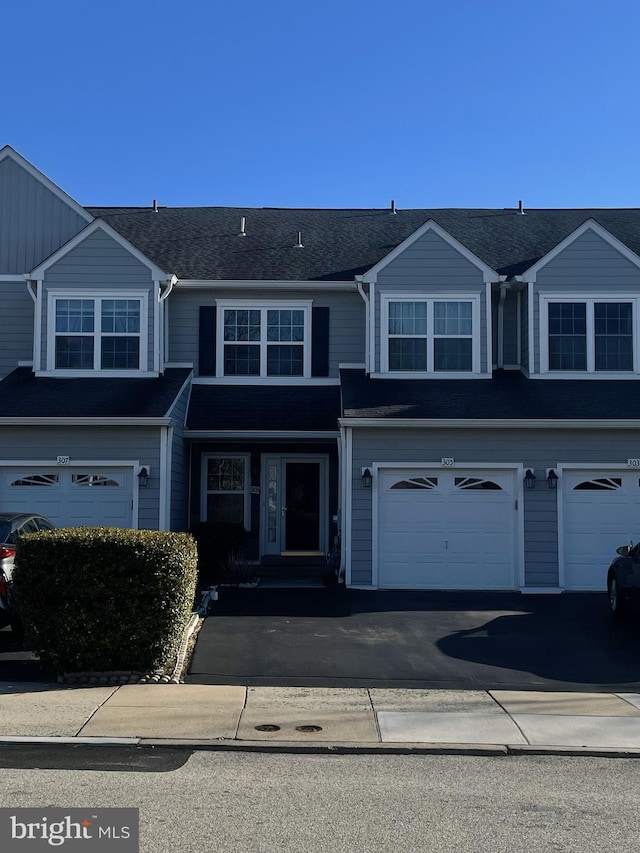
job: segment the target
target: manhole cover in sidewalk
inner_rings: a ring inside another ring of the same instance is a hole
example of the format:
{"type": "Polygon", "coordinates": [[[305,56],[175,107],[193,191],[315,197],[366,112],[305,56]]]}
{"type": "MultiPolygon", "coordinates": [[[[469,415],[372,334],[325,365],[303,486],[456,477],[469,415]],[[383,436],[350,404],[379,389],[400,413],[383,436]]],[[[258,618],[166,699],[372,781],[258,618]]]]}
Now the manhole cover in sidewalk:
{"type": "Polygon", "coordinates": [[[272,724],[263,724],[255,726],[255,730],[263,732],[274,732],[280,730],[280,726],[272,724]]]}
{"type": "Polygon", "coordinates": [[[310,733],[322,731],[322,727],[317,725],[302,725],[300,726],[296,726],[296,731],[302,732],[306,732],[310,733]]]}

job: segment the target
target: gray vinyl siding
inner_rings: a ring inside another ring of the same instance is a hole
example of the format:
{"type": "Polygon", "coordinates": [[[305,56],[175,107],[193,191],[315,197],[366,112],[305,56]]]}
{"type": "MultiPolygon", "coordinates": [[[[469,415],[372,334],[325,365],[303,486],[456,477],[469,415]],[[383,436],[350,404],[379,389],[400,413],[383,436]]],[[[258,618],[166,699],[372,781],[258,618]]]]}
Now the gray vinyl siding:
{"type": "Polygon", "coordinates": [[[24,273],[31,270],[81,230],[90,220],[82,217],[54,193],[9,157],[0,161],[0,274],[24,273]]]}
{"type": "Polygon", "coordinates": [[[99,230],[92,233],[47,270],[45,275],[42,305],[42,329],[41,334],[42,358],[39,369],[46,369],[47,347],[47,325],[48,293],[53,290],[78,290],[80,296],[101,296],[106,291],[122,291],[127,294],[146,291],[148,295],[147,362],[148,370],[152,372],[154,363],[153,331],[154,327],[154,313],[158,308],[155,296],[151,271],[120,244],[104,232],[99,230]]]}
{"type": "Polygon", "coordinates": [[[188,525],[188,454],[184,436],[184,431],[190,391],[190,384],[183,391],[175,405],[169,414],[174,424],[172,439],[170,482],[171,507],[170,514],[170,530],[186,530],[188,525]]]}
{"type": "Polygon", "coordinates": [[[19,361],[31,361],[33,354],[33,331],[34,303],[27,291],[26,284],[24,280],[18,282],[0,282],[0,314],[2,321],[0,332],[0,379],[16,368],[19,361]]]}
{"type": "Polygon", "coordinates": [[[364,363],[365,354],[365,308],[363,300],[357,292],[345,292],[326,290],[326,285],[321,285],[317,289],[274,292],[255,289],[202,290],[186,289],[181,290],[179,284],[168,299],[169,331],[169,361],[176,363],[191,363],[198,370],[198,350],[199,308],[203,305],[215,305],[216,299],[225,300],[289,302],[311,300],[314,307],[329,307],[330,336],[329,343],[329,376],[336,379],[339,374],[338,367],[339,363],[364,363]]]}
{"type": "Polygon", "coordinates": [[[370,584],[372,577],[372,490],[363,488],[361,480],[361,469],[376,463],[423,463],[427,466],[438,466],[443,456],[455,458],[457,468],[463,468],[466,462],[486,465],[514,463],[533,469],[538,481],[534,490],[524,490],[524,555],[525,585],[533,587],[556,587],[558,583],[558,545],[557,492],[547,489],[545,482],[545,468],[555,468],[560,464],[619,464],[629,458],[637,457],[640,444],[640,430],[607,430],[451,429],[391,429],[353,428],[352,473],[351,562],[353,584],[370,584]]]}
{"type": "Polygon", "coordinates": [[[133,426],[129,427],[16,426],[12,427],[0,427],[0,460],[34,462],[52,465],[58,455],[69,455],[72,463],[79,463],[83,461],[136,461],[150,466],[152,474],[146,488],[139,490],[139,510],[138,527],[148,529],[159,529],[159,479],[158,474],[160,462],[160,429],[156,427],[133,426]]]}
{"type": "Polygon", "coordinates": [[[535,371],[540,372],[540,293],[552,294],[555,290],[560,293],[575,293],[576,298],[603,295],[609,292],[619,294],[640,295],[640,269],[595,232],[588,230],[562,251],[537,273],[534,289],[534,309],[533,324],[535,371]]]}
{"type": "Polygon", "coordinates": [[[481,372],[485,372],[491,368],[487,361],[487,316],[485,295],[486,291],[482,272],[444,239],[432,231],[428,231],[379,272],[374,290],[375,334],[375,371],[380,371],[381,319],[381,295],[394,293],[419,293],[426,296],[445,293],[453,300],[458,292],[480,294],[481,372]]]}
{"type": "MultiPolygon", "coordinates": [[[[520,354],[518,350],[518,325],[519,321],[518,310],[517,293],[511,290],[507,290],[504,306],[503,327],[504,334],[503,357],[504,365],[509,366],[520,365],[520,354]]],[[[497,327],[494,325],[494,347],[497,336],[497,327]]]]}

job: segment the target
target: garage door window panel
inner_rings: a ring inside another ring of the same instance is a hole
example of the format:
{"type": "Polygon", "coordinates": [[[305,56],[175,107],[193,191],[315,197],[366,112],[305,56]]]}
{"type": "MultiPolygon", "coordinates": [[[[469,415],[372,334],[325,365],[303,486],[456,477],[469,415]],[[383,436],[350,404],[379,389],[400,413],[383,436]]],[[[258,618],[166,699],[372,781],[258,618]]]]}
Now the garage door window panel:
{"type": "Polygon", "coordinates": [[[456,477],[454,482],[456,487],[463,490],[492,490],[490,491],[502,490],[502,486],[492,480],[464,477],[456,477]]]}
{"type": "Polygon", "coordinates": [[[119,487],[120,483],[114,479],[98,474],[73,474],[71,480],[73,486],[84,487],[119,487]]]}
{"type": "Polygon", "coordinates": [[[575,491],[613,491],[622,488],[622,478],[598,478],[579,483],[573,487],[575,491]]]}
{"type": "Polygon", "coordinates": [[[11,483],[11,486],[21,487],[44,486],[55,486],[59,484],[60,480],[59,475],[55,474],[34,474],[18,479],[11,483]]]}
{"type": "Polygon", "coordinates": [[[410,489],[425,489],[430,490],[438,487],[438,477],[417,477],[415,478],[401,480],[393,484],[390,488],[393,489],[403,490],[410,489]]]}

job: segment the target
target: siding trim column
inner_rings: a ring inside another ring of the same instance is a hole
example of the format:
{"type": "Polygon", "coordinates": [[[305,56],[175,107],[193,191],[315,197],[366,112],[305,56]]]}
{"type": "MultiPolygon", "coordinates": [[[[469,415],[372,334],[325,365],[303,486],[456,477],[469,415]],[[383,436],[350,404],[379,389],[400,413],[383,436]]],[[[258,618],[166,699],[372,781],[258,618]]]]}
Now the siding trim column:
{"type": "Polygon", "coordinates": [[[172,445],[173,427],[162,427],[160,431],[160,475],[159,498],[158,525],[159,530],[165,531],[170,529],[171,493],[171,465],[172,445]]]}

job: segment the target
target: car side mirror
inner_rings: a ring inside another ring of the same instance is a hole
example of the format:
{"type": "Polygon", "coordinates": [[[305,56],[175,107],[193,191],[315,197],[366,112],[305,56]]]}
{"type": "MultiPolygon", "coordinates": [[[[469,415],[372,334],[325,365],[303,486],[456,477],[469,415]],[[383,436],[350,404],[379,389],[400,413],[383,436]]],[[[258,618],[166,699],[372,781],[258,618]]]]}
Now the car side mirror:
{"type": "Polygon", "coordinates": [[[629,545],[624,545],[617,548],[616,551],[619,555],[624,557],[628,556],[631,550],[631,546],[629,545]]]}

